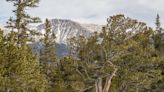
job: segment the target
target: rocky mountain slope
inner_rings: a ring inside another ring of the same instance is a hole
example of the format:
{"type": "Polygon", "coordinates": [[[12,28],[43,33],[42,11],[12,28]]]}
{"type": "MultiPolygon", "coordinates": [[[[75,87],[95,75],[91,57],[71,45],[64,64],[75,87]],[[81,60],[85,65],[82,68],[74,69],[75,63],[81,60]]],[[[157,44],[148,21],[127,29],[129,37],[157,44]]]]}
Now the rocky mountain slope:
{"type": "MultiPolygon", "coordinates": [[[[68,39],[73,37],[84,36],[86,37],[90,35],[94,32],[97,31],[101,31],[101,27],[102,27],[101,25],[91,24],[82,24],[75,22],[71,20],[61,19],[53,19],[51,20],[50,20],[52,28],[52,31],[55,32],[56,36],[56,53],[58,57],[60,57],[68,54],[68,49],[67,42],[68,44],[68,39]]],[[[37,26],[37,30],[43,34],[45,33],[44,26],[45,28],[44,24],[40,24],[42,25],[37,26]]],[[[37,48],[42,49],[41,44],[38,44],[38,43],[33,46],[34,49],[39,49],[37,48]]]]}
{"type": "MultiPolygon", "coordinates": [[[[49,22],[51,22],[52,29],[55,33],[57,38],[56,37],[56,42],[58,43],[67,44],[67,39],[74,37],[80,36],[80,35],[84,36],[88,36],[94,32],[96,32],[93,30],[100,31],[101,29],[102,28],[98,25],[92,24],[81,24],[70,20],[58,19],[53,19],[49,22]]],[[[37,28],[40,32],[44,33],[44,24],[40,24],[42,25],[37,26],[37,28]]]]}

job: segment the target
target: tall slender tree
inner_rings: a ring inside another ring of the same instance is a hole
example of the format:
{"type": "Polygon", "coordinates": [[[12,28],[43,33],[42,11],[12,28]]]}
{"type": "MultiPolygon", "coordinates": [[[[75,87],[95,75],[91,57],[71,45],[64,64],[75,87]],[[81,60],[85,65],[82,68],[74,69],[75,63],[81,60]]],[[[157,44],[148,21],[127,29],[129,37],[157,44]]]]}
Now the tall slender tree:
{"type": "Polygon", "coordinates": [[[153,34],[154,44],[155,48],[159,50],[164,50],[163,46],[164,42],[162,42],[162,35],[163,37],[162,32],[163,29],[161,27],[160,18],[159,14],[157,14],[156,21],[155,25],[156,23],[156,29],[154,35],[153,34]]]}
{"type": "Polygon", "coordinates": [[[158,13],[156,19],[155,25],[156,23],[156,29],[159,33],[161,30],[161,28],[160,17],[158,13]]]}
{"type": "Polygon", "coordinates": [[[51,28],[51,24],[49,20],[47,18],[44,25],[45,27],[45,34],[44,32],[43,36],[44,34],[43,39],[41,39],[43,46],[43,50],[40,51],[40,62],[39,60],[41,68],[41,72],[45,75],[49,83],[48,87],[51,87],[48,89],[51,89],[53,84],[53,78],[54,80],[53,75],[54,77],[53,73],[55,69],[57,62],[55,51],[55,41],[56,37],[54,32],[53,32],[51,28]]]}
{"type": "Polygon", "coordinates": [[[0,69],[1,67],[0,74],[2,77],[1,76],[0,90],[2,92],[44,92],[45,90],[46,81],[44,77],[40,72],[40,70],[36,57],[32,54],[32,50],[30,46],[27,44],[29,36],[28,32],[33,32],[28,28],[28,24],[30,23],[34,23],[36,22],[38,18],[32,18],[27,14],[25,13],[25,9],[29,8],[30,7],[35,7],[39,0],[6,0],[9,2],[13,2],[14,6],[15,6],[16,10],[12,11],[15,13],[15,18],[10,17],[7,27],[12,29],[12,31],[8,34],[4,36],[3,34],[3,37],[1,33],[0,38],[2,38],[2,39],[0,43],[1,47],[0,49],[2,56],[0,57],[4,58],[0,60],[1,62],[0,69]]]}
{"type": "Polygon", "coordinates": [[[16,7],[15,11],[14,9],[13,12],[15,14],[14,19],[12,16],[9,20],[10,25],[11,23],[15,25],[10,26],[12,25],[8,26],[8,27],[14,29],[16,29],[17,33],[17,43],[21,45],[26,44],[29,39],[28,40],[29,36],[27,35],[35,34],[35,31],[34,31],[29,28],[29,24],[32,23],[36,23],[40,22],[40,19],[37,17],[32,17],[28,14],[26,13],[26,9],[31,8],[37,7],[37,6],[39,2],[39,0],[5,0],[8,2],[12,2],[14,7],[16,7]]]}
{"type": "MultiPolygon", "coordinates": [[[[44,36],[42,40],[41,38],[43,45],[43,51],[40,52],[40,63],[43,67],[44,68],[49,67],[47,66],[53,63],[56,62],[55,46],[55,39],[56,37],[54,32],[52,32],[51,27],[51,25],[48,19],[46,19],[45,24],[45,34],[43,34],[44,36]]],[[[45,72],[47,73],[47,69],[45,72]]]]}

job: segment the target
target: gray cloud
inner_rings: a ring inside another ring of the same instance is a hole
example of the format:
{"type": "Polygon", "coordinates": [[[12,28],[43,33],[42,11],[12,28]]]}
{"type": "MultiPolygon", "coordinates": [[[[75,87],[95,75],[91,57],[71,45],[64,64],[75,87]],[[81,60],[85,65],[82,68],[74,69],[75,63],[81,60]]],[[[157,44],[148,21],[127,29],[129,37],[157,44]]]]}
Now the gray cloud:
{"type": "MultiPolygon", "coordinates": [[[[164,26],[164,0],[41,0],[39,7],[30,11],[30,12],[32,15],[41,17],[43,19],[48,18],[52,19],[53,18],[57,18],[70,19],[78,21],[84,23],[92,23],[105,24],[106,22],[106,17],[114,15],[120,13],[126,14],[125,15],[133,18],[138,19],[147,23],[151,26],[155,25],[154,24],[155,18],[157,13],[159,13],[161,17],[161,21],[163,24],[164,26]]],[[[2,6],[2,10],[0,10],[0,12],[2,15],[3,16],[9,16],[11,13],[11,8],[12,10],[11,4],[7,4],[7,3],[1,0],[0,2],[0,6],[2,6]]]]}

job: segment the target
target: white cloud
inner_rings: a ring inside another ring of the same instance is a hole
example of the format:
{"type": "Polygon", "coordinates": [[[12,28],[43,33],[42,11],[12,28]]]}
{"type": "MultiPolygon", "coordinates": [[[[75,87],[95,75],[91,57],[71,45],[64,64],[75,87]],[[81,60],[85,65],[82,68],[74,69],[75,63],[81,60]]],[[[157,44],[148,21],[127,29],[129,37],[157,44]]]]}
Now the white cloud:
{"type": "MultiPolygon", "coordinates": [[[[114,15],[118,13],[123,13],[128,16],[134,18],[147,22],[150,26],[154,25],[154,21],[157,13],[159,13],[160,14],[162,23],[164,24],[164,0],[41,0],[39,7],[29,12],[32,14],[32,15],[41,17],[43,19],[48,18],[52,19],[53,18],[57,18],[70,19],[82,22],[93,23],[100,23],[98,24],[104,23],[102,24],[106,23],[106,18],[109,16],[114,15]]],[[[1,0],[0,2],[0,6],[2,7],[0,10],[0,14],[2,14],[2,17],[9,17],[9,16],[11,13],[11,4],[8,4],[4,1],[6,0],[1,0]]],[[[0,18],[0,22],[2,21],[0,18]]]]}

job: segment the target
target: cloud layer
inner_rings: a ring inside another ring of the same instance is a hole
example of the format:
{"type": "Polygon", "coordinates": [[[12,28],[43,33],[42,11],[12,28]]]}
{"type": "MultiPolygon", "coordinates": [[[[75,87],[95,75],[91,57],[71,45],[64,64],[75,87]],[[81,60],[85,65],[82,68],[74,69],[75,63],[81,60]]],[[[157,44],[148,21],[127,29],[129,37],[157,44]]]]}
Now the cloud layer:
{"type": "MultiPolygon", "coordinates": [[[[106,17],[120,13],[126,14],[125,15],[133,18],[138,19],[147,23],[149,24],[147,25],[153,26],[154,24],[155,18],[157,13],[159,13],[161,18],[161,21],[164,25],[164,0],[41,0],[39,7],[30,11],[29,13],[33,14],[32,15],[41,17],[42,19],[49,18],[51,19],[54,18],[70,19],[78,21],[84,23],[92,23],[105,24],[106,22],[106,17]]],[[[9,16],[11,16],[11,10],[13,9],[12,4],[9,4],[4,1],[6,0],[1,0],[0,3],[1,8],[0,11],[0,23],[4,23],[9,16]]]]}

